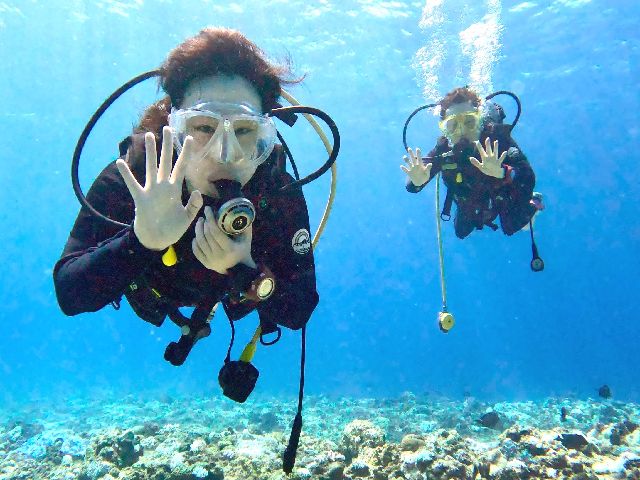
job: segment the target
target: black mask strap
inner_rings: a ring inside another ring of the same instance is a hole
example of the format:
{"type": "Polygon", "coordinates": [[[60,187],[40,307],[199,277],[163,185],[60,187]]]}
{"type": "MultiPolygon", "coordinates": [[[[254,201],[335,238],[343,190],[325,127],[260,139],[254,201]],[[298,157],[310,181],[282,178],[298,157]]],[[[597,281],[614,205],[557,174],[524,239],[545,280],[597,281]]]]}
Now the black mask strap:
{"type": "Polygon", "coordinates": [[[295,464],[296,456],[300,438],[303,423],[302,416],[302,412],[304,392],[305,370],[306,344],[306,325],[301,330],[301,348],[300,371],[299,396],[297,412],[293,424],[288,444],[283,455],[283,471],[287,474],[291,473],[295,464]]]}

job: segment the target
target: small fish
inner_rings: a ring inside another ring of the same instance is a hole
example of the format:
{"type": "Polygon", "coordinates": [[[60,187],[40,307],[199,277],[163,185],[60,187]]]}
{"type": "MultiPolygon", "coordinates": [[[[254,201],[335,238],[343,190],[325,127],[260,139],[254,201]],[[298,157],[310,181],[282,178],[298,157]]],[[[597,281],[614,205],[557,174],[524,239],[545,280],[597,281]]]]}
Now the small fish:
{"type": "Polygon", "coordinates": [[[611,398],[612,394],[609,386],[605,384],[601,386],[598,390],[598,394],[601,398],[605,398],[606,399],[611,398]]]}
{"type": "Polygon", "coordinates": [[[494,411],[490,412],[486,413],[480,417],[481,418],[476,421],[481,425],[487,428],[495,429],[499,425],[500,421],[500,416],[494,411]]]}
{"type": "Polygon", "coordinates": [[[565,433],[558,436],[555,440],[558,440],[567,448],[579,450],[588,445],[589,443],[587,439],[580,433],[565,433]]]}
{"type": "Polygon", "coordinates": [[[562,407],[560,411],[560,418],[562,422],[564,422],[566,421],[568,412],[566,408],[564,407],[562,407]]]}

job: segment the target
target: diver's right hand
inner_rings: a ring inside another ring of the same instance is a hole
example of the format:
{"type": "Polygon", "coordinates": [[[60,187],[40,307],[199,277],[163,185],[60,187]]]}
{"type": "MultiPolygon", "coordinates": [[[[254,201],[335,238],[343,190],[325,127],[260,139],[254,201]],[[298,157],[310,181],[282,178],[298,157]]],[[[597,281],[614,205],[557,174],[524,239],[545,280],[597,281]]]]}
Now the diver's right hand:
{"type": "Polygon", "coordinates": [[[407,150],[409,154],[410,158],[405,155],[403,159],[408,166],[401,165],[401,169],[406,173],[413,184],[417,187],[419,187],[429,182],[432,163],[428,163],[425,165],[422,160],[420,148],[416,148],[415,155],[410,147],[407,150]]]}
{"type": "Polygon", "coordinates": [[[182,205],[182,188],[185,176],[186,163],[192,153],[193,139],[188,137],[172,171],[173,148],[172,131],[168,126],[163,128],[163,141],[159,166],[157,162],[155,138],[151,132],[145,133],[146,169],[145,187],[142,187],[137,181],[125,160],[119,159],[116,164],[135,203],[135,217],[133,225],[134,232],[141,244],[151,250],[163,250],[175,243],[183,236],[203,205],[202,194],[197,190],[193,190],[186,206],[182,205]]]}

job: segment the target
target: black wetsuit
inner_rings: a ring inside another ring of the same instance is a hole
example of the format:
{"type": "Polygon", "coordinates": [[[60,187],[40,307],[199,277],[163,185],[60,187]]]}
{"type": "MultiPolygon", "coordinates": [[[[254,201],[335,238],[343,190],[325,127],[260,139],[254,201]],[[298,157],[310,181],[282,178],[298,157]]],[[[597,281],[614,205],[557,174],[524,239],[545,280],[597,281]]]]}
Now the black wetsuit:
{"type": "MultiPolygon", "coordinates": [[[[249,301],[238,303],[230,300],[229,292],[244,289],[258,270],[230,268],[228,275],[223,275],[204,267],[195,257],[191,250],[195,221],[175,246],[179,262],[170,268],[161,261],[162,252],[151,251],[140,244],[131,227],[120,228],[102,221],[82,208],[53,274],[57,298],[62,311],[68,316],[98,310],[111,303],[118,304],[123,294],[140,317],[157,325],[161,324],[167,314],[181,306],[194,306],[208,310],[218,301],[222,301],[229,318],[235,321],[256,308],[264,331],[272,331],[279,325],[294,329],[302,328],[309,319],[318,302],[313,254],[309,236],[309,221],[306,203],[301,188],[293,188],[280,193],[277,188],[294,180],[284,171],[282,149],[276,148],[269,159],[259,167],[253,177],[243,188],[243,193],[255,206],[257,214],[253,226],[251,253],[256,264],[266,266],[273,274],[277,283],[273,295],[260,303],[249,301]]],[[[87,199],[97,210],[113,219],[131,225],[134,217],[134,202],[114,162],[102,171],[87,194],[87,199]]],[[[139,134],[128,138],[120,145],[121,158],[129,150],[129,163],[138,181],[144,185],[144,137],[139,134]]],[[[188,197],[185,187],[183,195],[185,205],[188,197]]]]}
{"type": "MultiPolygon", "coordinates": [[[[480,141],[484,147],[485,138],[490,138],[491,142],[498,140],[498,156],[507,151],[507,156],[504,161],[505,177],[501,179],[485,175],[468,160],[470,156],[479,158],[478,152],[474,145],[467,141],[458,142],[452,150],[445,137],[440,137],[436,145],[423,160],[425,164],[432,163],[430,179],[440,172],[457,208],[454,221],[456,235],[460,238],[465,238],[475,229],[481,229],[486,225],[497,230],[494,220],[499,216],[502,229],[506,235],[512,235],[526,225],[537,210],[530,202],[535,184],[535,175],[525,156],[510,135],[510,125],[488,123],[481,133],[480,141]]],[[[409,192],[416,193],[422,190],[426,184],[418,188],[408,179],[406,187],[409,192]]]]}

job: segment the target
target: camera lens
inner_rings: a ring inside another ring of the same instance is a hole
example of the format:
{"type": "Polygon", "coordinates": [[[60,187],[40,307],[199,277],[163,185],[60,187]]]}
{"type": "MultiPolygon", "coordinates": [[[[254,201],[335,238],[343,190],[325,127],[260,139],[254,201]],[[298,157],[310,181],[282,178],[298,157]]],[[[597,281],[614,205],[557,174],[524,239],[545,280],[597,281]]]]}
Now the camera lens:
{"type": "Polygon", "coordinates": [[[255,209],[252,204],[248,199],[240,197],[229,200],[220,206],[216,215],[218,224],[223,231],[229,235],[236,235],[240,234],[250,226],[254,220],[255,216],[255,209]]]}
{"type": "Polygon", "coordinates": [[[237,231],[239,230],[243,230],[247,225],[248,221],[247,217],[244,215],[240,215],[233,220],[232,225],[233,229],[237,231]]]}

